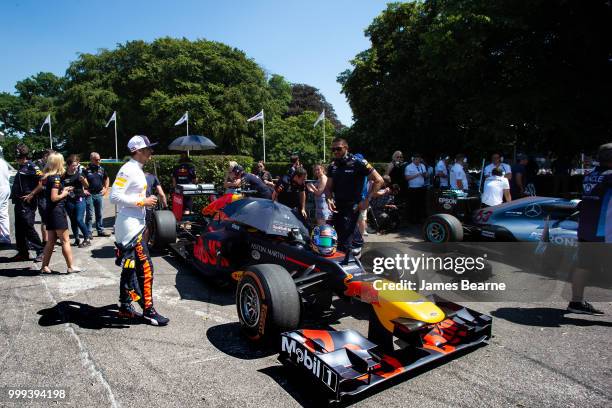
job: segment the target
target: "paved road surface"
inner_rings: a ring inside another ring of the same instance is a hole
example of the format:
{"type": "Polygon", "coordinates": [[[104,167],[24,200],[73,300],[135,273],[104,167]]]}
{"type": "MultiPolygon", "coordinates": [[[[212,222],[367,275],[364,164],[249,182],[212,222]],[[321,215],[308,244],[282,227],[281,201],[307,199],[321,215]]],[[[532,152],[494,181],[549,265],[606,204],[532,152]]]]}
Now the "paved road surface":
{"type": "MultiPolygon", "coordinates": [[[[155,257],[154,297],[157,309],[172,320],[169,326],[160,328],[139,324],[127,324],[112,317],[116,302],[119,270],[114,264],[111,238],[95,238],[91,248],[74,250],[79,263],[88,270],[80,274],[39,276],[33,263],[0,264],[0,303],[3,307],[0,316],[0,387],[69,387],[69,401],[58,406],[161,407],[208,406],[212,407],[245,406],[261,407],[318,406],[316,396],[301,378],[290,375],[277,361],[274,352],[253,349],[239,334],[231,289],[221,289],[193,273],[168,255],[155,257]]],[[[514,406],[519,407],[547,406],[608,407],[612,405],[611,335],[612,303],[598,303],[607,316],[593,317],[565,314],[563,304],[482,303],[469,305],[477,310],[494,315],[494,337],[489,345],[355,402],[357,406],[482,407],[514,406]]],[[[330,320],[332,327],[352,327],[364,330],[366,325],[358,314],[330,320]]],[[[65,265],[58,250],[52,260],[52,268],[64,272],[65,265]]],[[[334,316],[343,316],[349,311],[339,304],[334,316]]],[[[1,257],[13,256],[14,250],[0,250],[1,257]]],[[[107,205],[107,216],[112,217],[111,207],[107,205]]]]}

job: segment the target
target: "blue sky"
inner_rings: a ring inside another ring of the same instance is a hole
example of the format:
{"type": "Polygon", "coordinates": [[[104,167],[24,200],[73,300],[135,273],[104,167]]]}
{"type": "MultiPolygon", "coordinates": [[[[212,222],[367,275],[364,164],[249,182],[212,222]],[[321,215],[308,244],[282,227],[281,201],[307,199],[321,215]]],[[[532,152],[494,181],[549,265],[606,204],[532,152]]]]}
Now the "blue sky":
{"type": "Polygon", "coordinates": [[[350,67],[349,61],[359,52],[370,47],[363,31],[386,6],[387,1],[371,0],[285,0],[215,0],[164,1],[156,0],[105,1],[51,0],[43,1],[1,0],[0,5],[0,91],[14,92],[14,86],[17,81],[41,71],[47,71],[62,75],[70,62],[80,53],[92,53],[101,48],[114,48],[117,43],[139,39],[150,40],[165,36],[215,40],[239,48],[269,72],[281,74],[291,82],[309,84],[318,88],[335,108],[339,118],[345,124],[350,124],[352,113],[336,81],[337,74],[350,67]]]}

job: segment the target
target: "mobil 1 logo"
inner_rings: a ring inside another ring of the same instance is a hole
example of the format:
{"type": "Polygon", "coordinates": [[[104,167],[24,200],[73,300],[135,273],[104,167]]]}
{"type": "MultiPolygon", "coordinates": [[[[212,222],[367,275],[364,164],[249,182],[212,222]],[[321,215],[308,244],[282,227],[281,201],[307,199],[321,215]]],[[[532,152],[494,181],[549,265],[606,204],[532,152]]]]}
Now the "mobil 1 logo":
{"type": "Polygon", "coordinates": [[[301,366],[320,380],[328,388],[335,393],[338,387],[338,377],[336,373],[320,359],[315,354],[310,352],[295,340],[283,335],[282,338],[282,343],[281,354],[286,354],[292,362],[299,366],[301,366]]]}

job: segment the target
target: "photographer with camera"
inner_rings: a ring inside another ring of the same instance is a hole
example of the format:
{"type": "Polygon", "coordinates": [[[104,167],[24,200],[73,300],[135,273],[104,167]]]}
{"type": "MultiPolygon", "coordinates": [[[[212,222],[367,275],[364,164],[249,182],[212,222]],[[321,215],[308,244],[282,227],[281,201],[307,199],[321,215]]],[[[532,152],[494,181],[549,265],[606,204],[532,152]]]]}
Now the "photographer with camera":
{"type": "Polygon", "coordinates": [[[85,175],[84,169],[80,164],[80,159],[79,155],[71,154],[66,161],[67,167],[66,172],[63,176],[63,183],[64,187],[73,187],[66,200],[66,211],[69,217],[75,241],[73,245],[83,248],[90,245],[90,232],[84,218],[86,210],[85,189],[89,188],[89,184],[85,175]],[[79,229],[84,237],[81,243],[79,236],[79,229]]]}

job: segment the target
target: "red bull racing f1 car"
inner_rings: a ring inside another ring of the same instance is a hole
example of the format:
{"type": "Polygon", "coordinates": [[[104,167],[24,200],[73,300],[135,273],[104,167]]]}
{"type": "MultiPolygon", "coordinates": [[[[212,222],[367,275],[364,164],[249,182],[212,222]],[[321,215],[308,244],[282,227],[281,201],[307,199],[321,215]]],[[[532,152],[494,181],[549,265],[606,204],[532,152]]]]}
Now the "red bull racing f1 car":
{"type": "MultiPolygon", "coordinates": [[[[210,220],[198,230],[170,245],[176,253],[205,275],[238,282],[235,298],[239,322],[243,332],[253,342],[281,338],[279,360],[287,366],[298,368],[320,385],[332,401],[355,395],[416,368],[486,342],[491,336],[492,319],[488,316],[437,297],[425,297],[410,290],[389,290],[382,284],[391,282],[382,276],[367,272],[359,260],[338,251],[322,251],[318,248],[330,242],[330,235],[322,233],[311,241],[306,229],[287,207],[269,200],[249,198],[233,200],[226,199],[227,205],[219,209],[224,214],[210,220]],[[333,294],[345,300],[364,302],[371,312],[367,337],[353,330],[310,330],[302,327],[305,310],[324,310],[330,307],[333,294]]],[[[162,230],[172,226],[159,226],[162,230]]]]}

